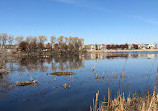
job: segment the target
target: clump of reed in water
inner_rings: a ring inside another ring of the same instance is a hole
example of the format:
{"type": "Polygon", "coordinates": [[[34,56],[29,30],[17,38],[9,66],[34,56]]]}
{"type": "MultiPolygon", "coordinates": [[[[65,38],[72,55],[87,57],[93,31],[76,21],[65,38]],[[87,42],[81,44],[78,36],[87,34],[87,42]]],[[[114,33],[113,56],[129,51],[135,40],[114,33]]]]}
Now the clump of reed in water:
{"type": "Polygon", "coordinates": [[[98,105],[98,97],[99,93],[100,92],[96,93],[96,98],[97,99],[93,100],[93,104],[92,108],[90,105],[90,111],[158,111],[158,93],[155,92],[155,90],[151,96],[149,93],[144,97],[139,97],[139,95],[135,94],[134,94],[132,98],[130,96],[125,99],[124,94],[125,93],[120,94],[119,92],[117,95],[117,97],[112,100],[111,98],[110,100],[110,95],[111,93],[109,89],[108,92],[108,102],[100,102],[98,105]]]}

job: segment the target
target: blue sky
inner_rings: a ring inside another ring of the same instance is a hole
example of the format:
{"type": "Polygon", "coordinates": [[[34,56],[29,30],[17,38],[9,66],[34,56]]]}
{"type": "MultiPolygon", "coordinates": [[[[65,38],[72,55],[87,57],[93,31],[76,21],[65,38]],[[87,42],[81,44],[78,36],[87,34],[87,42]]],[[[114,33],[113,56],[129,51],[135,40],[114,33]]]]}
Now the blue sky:
{"type": "Polygon", "coordinates": [[[62,35],[67,37],[72,36],[83,38],[85,39],[85,44],[90,44],[101,43],[105,44],[112,43],[119,43],[117,44],[126,43],[153,43],[158,42],[158,0],[0,0],[0,33],[5,32],[9,34],[29,36],[30,35],[36,36],[41,35],[46,35],[49,39],[49,36],[53,35],[58,36],[62,35]]]}

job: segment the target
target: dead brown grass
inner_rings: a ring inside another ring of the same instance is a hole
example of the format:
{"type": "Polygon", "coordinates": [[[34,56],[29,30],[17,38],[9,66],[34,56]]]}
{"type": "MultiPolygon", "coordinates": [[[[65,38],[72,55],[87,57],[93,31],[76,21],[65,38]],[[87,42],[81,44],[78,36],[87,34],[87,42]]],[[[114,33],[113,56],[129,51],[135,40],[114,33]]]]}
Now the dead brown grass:
{"type": "Polygon", "coordinates": [[[112,100],[113,99],[110,99],[111,96],[110,95],[111,93],[109,89],[108,90],[108,101],[106,102],[100,102],[98,105],[98,102],[99,90],[97,94],[96,92],[96,98],[97,99],[93,100],[93,106],[90,106],[90,111],[158,111],[158,92],[157,94],[154,90],[153,94],[149,94],[149,92],[146,96],[142,97],[139,97],[139,95],[135,94],[134,93],[133,97],[130,97],[130,94],[125,100],[124,93],[121,94],[120,92],[117,93],[117,97],[112,100]]]}

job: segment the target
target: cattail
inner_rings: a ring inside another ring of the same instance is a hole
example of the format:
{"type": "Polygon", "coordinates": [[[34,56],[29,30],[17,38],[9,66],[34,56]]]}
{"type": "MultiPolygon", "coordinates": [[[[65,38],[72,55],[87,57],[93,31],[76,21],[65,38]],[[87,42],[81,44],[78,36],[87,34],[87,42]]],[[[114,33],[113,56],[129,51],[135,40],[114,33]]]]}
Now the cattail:
{"type": "Polygon", "coordinates": [[[97,111],[97,104],[98,102],[99,90],[97,94],[96,92],[96,96],[95,105],[95,111],[97,111]]]}
{"type": "Polygon", "coordinates": [[[90,111],[92,111],[92,107],[90,105],[90,111]]]}

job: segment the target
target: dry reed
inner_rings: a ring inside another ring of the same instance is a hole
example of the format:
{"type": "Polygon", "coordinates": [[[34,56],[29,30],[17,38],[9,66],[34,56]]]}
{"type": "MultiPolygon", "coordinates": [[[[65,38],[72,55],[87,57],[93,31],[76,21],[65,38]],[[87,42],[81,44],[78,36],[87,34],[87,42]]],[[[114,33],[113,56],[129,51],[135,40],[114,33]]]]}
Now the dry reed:
{"type": "Polygon", "coordinates": [[[92,73],[93,72],[99,60],[97,59],[96,63],[92,69],[92,73]]]}
{"type": "Polygon", "coordinates": [[[139,95],[135,94],[134,93],[133,97],[130,97],[130,93],[129,95],[125,100],[124,93],[120,94],[120,92],[117,93],[117,97],[112,100],[110,97],[111,97],[111,92],[108,88],[108,102],[100,102],[98,106],[98,97],[99,93],[100,92],[96,93],[96,98],[95,100],[93,99],[93,107],[90,106],[90,111],[158,111],[158,93],[154,92],[156,91],[154,90],[153,94],[150,95],[149,92],[146,96],[142,97],[139,97],[139,95]],[[98,108],[96,107],[99,106],[98,108]],[[94,102],[95,101],[95,104],[94,102]]]}

